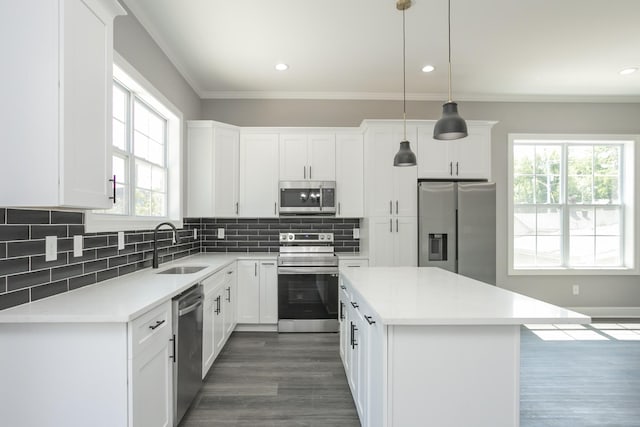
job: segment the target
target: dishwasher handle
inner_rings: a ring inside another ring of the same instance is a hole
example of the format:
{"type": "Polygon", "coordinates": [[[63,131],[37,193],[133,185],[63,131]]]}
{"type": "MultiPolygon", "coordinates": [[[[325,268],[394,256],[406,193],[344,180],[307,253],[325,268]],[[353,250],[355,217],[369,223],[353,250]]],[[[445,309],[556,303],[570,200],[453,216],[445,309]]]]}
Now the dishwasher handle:
{"type": "Polygon", "coordinates": [[[201,297],[197,299],[195,303],[191,305],[181,309],[178,312],[178,316],[181,317],[196,310],[197,308],[202,306],[202,297],[201,297]]]}

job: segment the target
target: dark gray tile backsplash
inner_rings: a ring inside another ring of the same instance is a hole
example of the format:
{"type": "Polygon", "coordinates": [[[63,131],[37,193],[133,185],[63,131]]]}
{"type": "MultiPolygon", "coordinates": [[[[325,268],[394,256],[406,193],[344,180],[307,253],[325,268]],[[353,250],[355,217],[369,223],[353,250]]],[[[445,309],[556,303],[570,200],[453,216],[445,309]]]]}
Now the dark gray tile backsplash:
{"type": "MultiPolygon", "coordinates": [[[[125,249],[117,250],[117,233],[84,233],[84,213],[64,211],[0,208],[0,310],[54,295],[140,270],[151,266],[153,231],[125,231],[125,249]],[[58,236],[57,260],[45,261],[45,236],[58,236]],[[81,257],[73,257],[73,239],[74,235],[83,235],[83,253],[81,257]]],[[[170,261],[201,252],[277,252],[279,247],[278,236],[280,232],[334,232],[336,252],[351,253],[359,251],[359,241],[353,239],[352,229],[359,227],[360,219],[342,219],[323,217],[291,217],[293,218],[252,219],[184,218],[184,228],[177,233],[182,240],[178,245],[172,245],[171,232],[164,230],[159,233],[159,254],[161,263],[170,261]],[[225,239],[217,239],[217,228],[225,228],[225,239]],[[199,229],[198,238],[193,240],[193,228],[199,229]]]]}

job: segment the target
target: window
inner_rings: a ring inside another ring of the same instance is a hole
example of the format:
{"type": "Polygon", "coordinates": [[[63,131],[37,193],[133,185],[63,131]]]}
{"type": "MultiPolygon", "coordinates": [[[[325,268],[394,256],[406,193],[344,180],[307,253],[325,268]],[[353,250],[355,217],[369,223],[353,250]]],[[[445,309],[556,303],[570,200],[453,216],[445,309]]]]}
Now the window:
{"type": "Polygon", "coordinates": [[[112,134],[112,171],[116,178],[116,203],[108,210],[95,211],[87,213],[86,220],[87,231],[102,231],[148,229],[163,221],[171,221],[177,226],[181,226],[181,151],[180,146],[182,124],[179,111],[174,107],[125,61],[116,55],[118,66],[114,66],[112,134]]]}
{"type": "Polygon", "coordinates": [[[583,275],[585,270],[601,271],[636,272],[635,227],[634,150],[635,138],[582,136],[510,135],[509,190],[510,229],[509,274],[558,274],[576,272],[583,275]]]}

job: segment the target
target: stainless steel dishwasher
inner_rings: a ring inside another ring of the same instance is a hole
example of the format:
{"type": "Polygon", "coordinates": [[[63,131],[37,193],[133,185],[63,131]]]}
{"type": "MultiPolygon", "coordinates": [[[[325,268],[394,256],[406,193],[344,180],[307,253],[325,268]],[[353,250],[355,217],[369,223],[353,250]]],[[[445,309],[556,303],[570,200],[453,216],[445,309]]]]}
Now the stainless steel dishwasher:
{"type": "Polygon", "coordinates": [[[202,386],[202,317],[203,295],[202,286],[198,284],[182,293],[174,298],[172,307],[173,319],[175,353],[173,374],[174,396],[174,426],[178,425],[202,386]]]}

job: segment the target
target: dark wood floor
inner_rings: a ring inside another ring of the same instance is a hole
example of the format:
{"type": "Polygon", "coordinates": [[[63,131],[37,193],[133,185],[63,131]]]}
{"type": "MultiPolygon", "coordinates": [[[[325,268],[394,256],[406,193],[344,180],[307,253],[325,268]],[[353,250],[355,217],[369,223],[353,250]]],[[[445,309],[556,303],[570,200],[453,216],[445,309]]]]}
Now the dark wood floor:
{"type": "Polygon", "coordinates": [[[291,334],[234,332],[206,378],[203,388],[179,427],[229,426],[264,427],[359,427],[360,425],[339,355],[339,334],[291,334]]]}
{"type": "MultiPolygon", "coordinates": [[[[338,334],[234,333],[208,375],[202,390],[180,427],[229,426],[276,427],[356,427],[360,426],[338,353],[338,334]]],[[[523,326],[521,348],[521,427],[640,427],[640,341],[543,341],[523,326]]]]}

